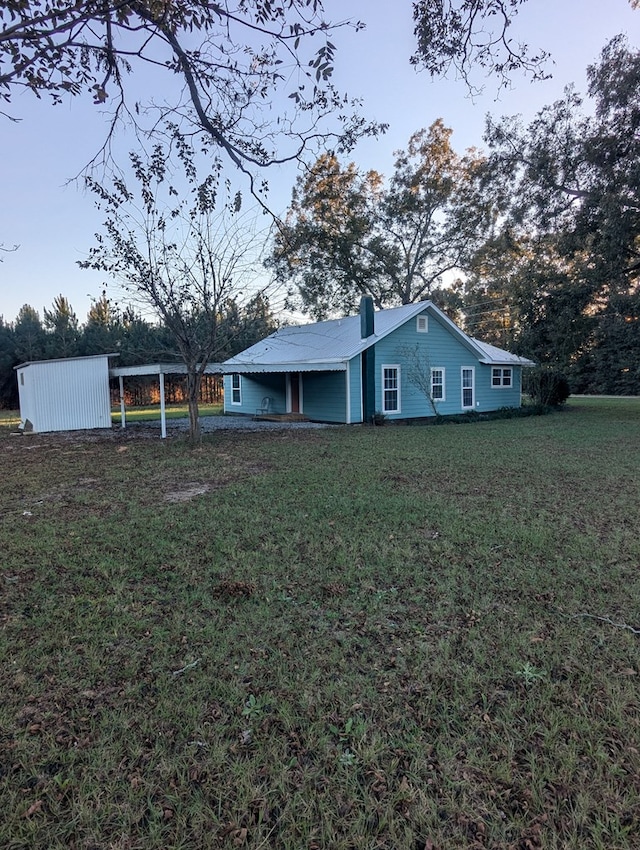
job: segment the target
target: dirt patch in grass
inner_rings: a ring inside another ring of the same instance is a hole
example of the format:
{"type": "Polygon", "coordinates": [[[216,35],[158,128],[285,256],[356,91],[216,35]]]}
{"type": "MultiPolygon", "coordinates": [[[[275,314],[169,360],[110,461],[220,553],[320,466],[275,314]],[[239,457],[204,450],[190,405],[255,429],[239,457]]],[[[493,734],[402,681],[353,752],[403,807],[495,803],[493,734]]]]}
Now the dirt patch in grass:
{"type": "Polygon", "coordinates": [[[198,496],[202,496],[210,491],[211,487],[209,484],[204,484],[192,483],[183,485],[180,489],[171,491],[164,494],[164,500],[171,503],[190,501],[198,496]]]}

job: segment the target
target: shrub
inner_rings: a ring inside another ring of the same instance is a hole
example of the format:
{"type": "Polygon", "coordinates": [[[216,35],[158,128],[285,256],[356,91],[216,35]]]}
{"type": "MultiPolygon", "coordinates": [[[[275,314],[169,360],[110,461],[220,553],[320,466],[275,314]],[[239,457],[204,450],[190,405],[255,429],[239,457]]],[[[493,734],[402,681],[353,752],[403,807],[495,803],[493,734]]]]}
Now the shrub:
{"type": "Polygon", "coordinates": [[[570,395],[569,382],[563,373],[549,368],[537,367],[523,372],[523,391],[529,395],[535,403],[543,405],[558,406],[564,403],[570,395]]]}

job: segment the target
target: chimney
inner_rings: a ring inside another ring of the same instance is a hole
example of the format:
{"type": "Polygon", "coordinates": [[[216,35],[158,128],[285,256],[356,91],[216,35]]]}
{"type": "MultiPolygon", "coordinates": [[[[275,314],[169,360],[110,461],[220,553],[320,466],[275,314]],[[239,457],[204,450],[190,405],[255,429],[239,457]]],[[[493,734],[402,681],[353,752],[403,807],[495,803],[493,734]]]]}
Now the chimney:
{"type": "Polygon", "coordinates": [[[374,306],[373,299],[369,296],[362,296],[360,303],[361,331],[361,338],[366,339],[374,334],[374,306]]]}
{"type": "MultiPolygon", "coordinates": [[[[371,422],[376,408],[375,379],[375,345],[372,340],[361,353],[361,375],[363,420],[366,424],[371,422]]],[[[367,340],[374,335],[374,308],[373,299],[369,296],[363,296],[360,301],[361,335],[361,340],[367,340]]]]}

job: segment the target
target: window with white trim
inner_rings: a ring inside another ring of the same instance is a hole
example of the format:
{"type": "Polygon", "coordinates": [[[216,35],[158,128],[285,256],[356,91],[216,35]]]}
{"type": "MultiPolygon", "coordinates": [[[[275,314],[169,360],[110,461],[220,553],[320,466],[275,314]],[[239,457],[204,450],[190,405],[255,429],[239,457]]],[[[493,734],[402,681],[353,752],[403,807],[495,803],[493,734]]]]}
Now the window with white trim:
{"type": "Polygon", "coordinates": [[[418,315],[417,318],[416,328],[418,333],[428,333],[428,315],[418,315]]]}
{"type": "Polygon", "coordinates": [[[473,408],[475,403],[474,396],[474,368],[470,367],[462,367],[461,372],[462,404],[462,408],[465,409],[473,408]]]}
{"type": "Polygon", "coordinates": [[[511,387],[513,382],[513,375],[512,368],[508,367],[492,367],[492,387],[511,387]]]}
{"type": "Polygon", "coordinates": [[[445,401],[445,368],[435,367],[431,369],[431,399],[434,401],[445,401]]]}
{"type": "Polygon", "coordinates": [[[231,377],[231,384],[232,394],[231,403],[235,405],[241,405],[241,375],[237,373],[233,373],[231,377]]]}
{"type": "Polygon", "coordinates": [[[394,365],[382,366],[382,384],[383,406],[383,413],[400,413],[400,367],[394,365]]]}

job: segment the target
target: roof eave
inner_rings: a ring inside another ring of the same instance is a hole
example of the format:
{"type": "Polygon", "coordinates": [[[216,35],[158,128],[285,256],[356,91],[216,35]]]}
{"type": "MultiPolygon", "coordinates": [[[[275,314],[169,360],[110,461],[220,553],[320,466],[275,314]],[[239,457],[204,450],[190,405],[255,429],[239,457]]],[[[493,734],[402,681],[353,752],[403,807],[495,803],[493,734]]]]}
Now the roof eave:
{"type": "Polygon", "coordinates": [[[520,366],[530,368],[536,366],[536,363],[525,358],[520,358],[516,360],[504,358],[505,359],[489,359],[485,357],[479,360],[480,363],[484,365],[497,366],[520,366]]]}

